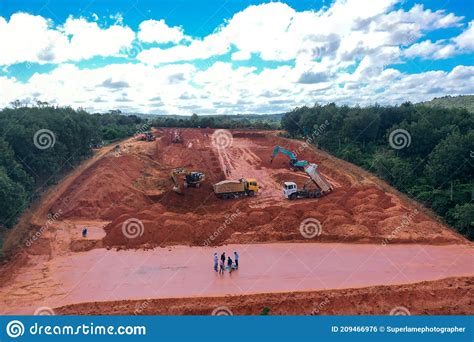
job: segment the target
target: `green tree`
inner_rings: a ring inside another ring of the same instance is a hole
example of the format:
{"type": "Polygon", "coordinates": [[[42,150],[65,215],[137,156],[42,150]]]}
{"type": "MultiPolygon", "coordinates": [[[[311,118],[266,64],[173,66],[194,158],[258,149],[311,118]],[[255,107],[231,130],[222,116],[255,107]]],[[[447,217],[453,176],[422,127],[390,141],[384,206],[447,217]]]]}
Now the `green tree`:
{"type": "Polygon", "coordinates": [[[452,213],[452,215],[455,220],[456,226],[461,233],[465,235],[470,239],[474,239],[474,203],[467,203],[462,205],[456,205],[452,213]]]}
{"type": "Polygon", "coordinates": [[[23,210],[26,206],[27,202],[27,195],[25,190],[22,185],[11,180],[8,176],[4,168],[0,166],[0,203],[3,203],[0,207],[0,225],[7,227],[11,227],[15,223],[18,216],[23,210]]]}
{"type": "Polygon", "coordinates": [[[474,151],[474,129],[464,136],[458,132],[453,133],[439,143],[429,155],[425,171],[426,176],[429,181],[436,185],[441,186],[445,185],[449,180],[458,179],[469,180],[474,173],[473,163],[470,157],[472,151],[474,151]]]}

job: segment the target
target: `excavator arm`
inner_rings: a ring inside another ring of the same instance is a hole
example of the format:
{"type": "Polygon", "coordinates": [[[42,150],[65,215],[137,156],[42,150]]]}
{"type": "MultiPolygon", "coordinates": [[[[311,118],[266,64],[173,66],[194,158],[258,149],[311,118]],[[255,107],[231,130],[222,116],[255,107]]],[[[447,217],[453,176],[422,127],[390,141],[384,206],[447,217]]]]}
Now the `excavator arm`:
{"type": "Polygon", "coordinates": [[[190,172],[187,169],[183,168],[175,168],[177,169],[173,169],[171,173],[171,178],[174,184],[173,191],[174,191],[179,194],[184,194],[183,190],[182,189],[181,184],[178,178],[178,175],[182,174],[186,174],[190,172]]]}
{"type": "Polygon", "coordinates": [[[274,149],[270,161],[271,163],[278,153],[281,153],[288,156],[290,159],[291,160],[297,160],[297,159],[296,155],[292,152],[277,145],[274,149]]]}
{"type": "Polygon", "coordinates": [[[271,163],[278,153],[282,153],[290,158],[290,167],[302,170],[308,163],[306,160],[298,160],[296,154],[293,152],[281,147],[277,145],[274,149],[271,157],[270,162],[271,163]]]}

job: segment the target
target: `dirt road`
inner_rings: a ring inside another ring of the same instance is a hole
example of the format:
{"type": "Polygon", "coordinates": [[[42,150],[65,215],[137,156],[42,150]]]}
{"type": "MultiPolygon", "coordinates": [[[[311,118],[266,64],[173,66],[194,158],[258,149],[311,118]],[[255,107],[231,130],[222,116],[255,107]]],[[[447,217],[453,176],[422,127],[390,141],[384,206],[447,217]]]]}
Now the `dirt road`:
{"type": "Polygon", "coordinates": [[[180,246],[150,250],[134,250],[112,251],[104,249],[95,249],[88,252],[62,255],[42,264],[41,276],[25,274],[0,297],[3,314],[28,313],[38,307],[58,307],[74,303],[133,299],[233,295],[243,295],[263,293],[355,288],[379,285],[392,285],[439,279],[456,276],[474,276],[474,249],[466,246],[389,245],[308,244],[285,243],[281,244],[228,245],[216,249],[180,246]],[[226,251],[230,256],[236,249],[241,254],[240,269],[222,276],[213,271],[212,253],[226,251]],[[23,297],[26,292],[43,294],[42,298],[28,301],[23,297]]]}

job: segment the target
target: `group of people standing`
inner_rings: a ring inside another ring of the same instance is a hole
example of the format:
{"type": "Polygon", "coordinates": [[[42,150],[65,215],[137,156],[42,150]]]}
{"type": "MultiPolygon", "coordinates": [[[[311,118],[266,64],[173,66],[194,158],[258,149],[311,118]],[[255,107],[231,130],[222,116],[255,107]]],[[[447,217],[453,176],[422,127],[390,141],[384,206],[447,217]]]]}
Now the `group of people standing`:
{"type": "MultiPolygon", "coordinates": [[[[225,252],[222,253],[220,259],[220,263],[217,252],[215,253],[214,254],[214,268],[215,272],[219,272],[219,274],[224,274],[226,267],[226,256],[225,252]]],[[[235,250],[234,253],[234,262],[230,256],[227,257],[227,267],[230,274],[234,269],[238,269],[239,265],[239,255],[235,250]]]]}

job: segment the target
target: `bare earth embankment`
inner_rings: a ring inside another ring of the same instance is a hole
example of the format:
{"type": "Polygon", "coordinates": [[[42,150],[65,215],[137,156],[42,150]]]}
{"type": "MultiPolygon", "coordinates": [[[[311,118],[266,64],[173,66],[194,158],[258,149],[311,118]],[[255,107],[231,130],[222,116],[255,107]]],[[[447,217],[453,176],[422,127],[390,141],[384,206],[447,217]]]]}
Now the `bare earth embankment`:
{"type": "Polygon", "coordinates": [[[156,142],[124,142],[120,155],[104,149],[95,158],[59,184],[34,210],[30,217],[34,231],[46,223],[48,212],[61,212],[61,216],[44,230],[38,240],[22,251],[22,262],[10,263],[3,268],[0,302],[3,313],[33,313],[36,308],[43,306],[55,308],[58,313],[128,314],[146,300],[147,305],[141,314],[207,314],[218,306],[227,306],[236,314],[258,314],[266,305],[276,314],[310,314],[322,299],[329,298],[321,314],[382,314],[396,306],[408,307],[413,314],[461,314],[474,312],[471,296],[474,272],[473,245],[437,220],[431,213],[363,170],[320,151],[302,147],[300,142],[276,137],[273,132],[232,131],[232,144],[226,148],[216,148],[212,143],[212,130],[187,129],[182,131],[183,143],[172,144],[173,129],[158,129],[156,142]],[[314,162],[336,188],[332,193],[319,199],[288,201],[281,196],[281,182],[294,181],[301,187],[308,178],[288,168],[288,160],[280,155],[270,164],[271,149],[277,144],[299,152],[299,158],[314,162]],[[236,179],[241,177],[258,179],[261,188],[259,194],[252,198],[225,201],[217,199],[212,192],[212,184],[224,179],[236,179]],[[173,192],[169,173],[177,166],[206,173],[206,180],[199,189],[186,189],[184,197],[173,192]],[[231,275],[217,276],[212,269],[212,253],[231,252],[239,249],[243,266],[231,275]],[[321,221],[321,234],[307,240],[300,232],[301,221],[309,218],[321,221]],[[129,220],[139,221],[143,229],[131,239],[122,229],[129,220]],[[79,233],[85,225],[89,228],[89,236],[83,239],[79,233]]]}

